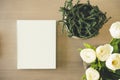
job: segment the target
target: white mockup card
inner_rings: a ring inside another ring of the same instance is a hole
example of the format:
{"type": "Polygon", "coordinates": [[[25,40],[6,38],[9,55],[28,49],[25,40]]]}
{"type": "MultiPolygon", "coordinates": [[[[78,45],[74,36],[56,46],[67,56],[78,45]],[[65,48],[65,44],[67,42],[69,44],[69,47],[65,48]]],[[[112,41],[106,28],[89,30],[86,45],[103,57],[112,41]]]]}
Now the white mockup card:
{"type": "Polygon", "coordinates": [[[56,69],[56,21],[54,20],[17,20],[17,69],[56,69]]]}

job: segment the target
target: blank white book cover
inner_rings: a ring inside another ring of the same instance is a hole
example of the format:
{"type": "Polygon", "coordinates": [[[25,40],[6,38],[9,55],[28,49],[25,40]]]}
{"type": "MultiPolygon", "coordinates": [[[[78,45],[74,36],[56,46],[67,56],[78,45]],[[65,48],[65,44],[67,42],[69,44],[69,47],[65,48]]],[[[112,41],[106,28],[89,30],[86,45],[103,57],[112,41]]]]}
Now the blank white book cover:
{"type": "Polygon", "coordinates": [[[17,20],[17,69],[56,69],[56,21],[54,20],[17,20]]]}

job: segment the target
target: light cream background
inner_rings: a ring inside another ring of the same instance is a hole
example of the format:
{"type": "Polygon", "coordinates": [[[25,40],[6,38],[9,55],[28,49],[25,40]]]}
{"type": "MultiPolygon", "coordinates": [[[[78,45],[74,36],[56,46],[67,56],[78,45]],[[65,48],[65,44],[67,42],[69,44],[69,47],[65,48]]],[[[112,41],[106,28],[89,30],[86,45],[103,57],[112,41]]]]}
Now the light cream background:
{"type": "MultiPolygon", "coordinates": [[[[58,25],[57,28],[57,69],[55,70],[17,70],[17,66],[16,68],[17,62],[17,50],[16,45],[17,47],[16,40],[16,20],[49,20],[53,19],[58,20],[62,18],[61,15],[62,14],[58,11],[60,6],[63,6],[63,4],[65,0],[0,0],[0,80],[80,80],[81,77],[84,72],[82,62],[79,56],[79,52],[76,50],[80,47],[83,47],[83,43],[85,42],[90,43],[96,46],[100,44],[108,43],[110,41],[111,37],[108,30],[110,26],[113,22],[118,21],[120,20],[120,4],[119,6],[120,0],[91,0],[91,3],[95,5],[97,4],[100,8],[103,11],[107,11],[109,17],[110,14],[112,17],[112,19],[106,24],[104,26],[100,31],[100,34],[94,38],[93,38],[86,40],[79,39],[79,40],[69,38],[64,35],[66,34],[62,34],[61,31],[61,25],[58,25]]],[[[84,0],[84,2],[88,1],[86,0],[84,0]]],[[[76,1],[78,0],[73,0],[76,1]]]]}

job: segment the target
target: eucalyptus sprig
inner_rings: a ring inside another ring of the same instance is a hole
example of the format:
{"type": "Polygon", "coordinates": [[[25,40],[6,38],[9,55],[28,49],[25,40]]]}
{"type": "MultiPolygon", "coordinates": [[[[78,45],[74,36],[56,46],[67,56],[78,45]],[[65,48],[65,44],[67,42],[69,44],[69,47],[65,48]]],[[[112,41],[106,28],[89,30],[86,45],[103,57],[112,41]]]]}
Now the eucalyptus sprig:
{"type": "Polygon", "coordinates": [[[111,17],[107,18],[106,16],[106,12],[104,13],[97,7],[99,6],[95,6],[91,5],[89,0],[88,1],[87,3],[80,3],[80,0],[78,0],[76,4],[73,4],[72,1],[74,0],[66,0],[63,7],[60,8],[61,13],[62,11],[63,16],[62,20],[59,21],[63,22],[63,32],[65,27],[66,29],[69,37],[76,36],[80,38],[90,38],[97,35],[99,32],[99,31],[102,27],[111,17]]]}

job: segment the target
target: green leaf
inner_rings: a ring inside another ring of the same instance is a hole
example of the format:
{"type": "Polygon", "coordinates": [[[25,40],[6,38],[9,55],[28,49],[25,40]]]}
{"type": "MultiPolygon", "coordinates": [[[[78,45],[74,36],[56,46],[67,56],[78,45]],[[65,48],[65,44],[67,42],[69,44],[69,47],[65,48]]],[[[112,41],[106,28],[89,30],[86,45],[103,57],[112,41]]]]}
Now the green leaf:
{"type": "Polygon", "coordinates": [[[116,70],[115,73],[120,76],[120,69],[118,70],[116,70]]]}
{"type": "Polygon", "coordinates": [[[95,48],[94,46],[87,43],[84,43],[84,45],[86,48],[90,48],[94,50],[96,50],[96,46],[95,48]]]}
{"type": "Polygon", "coordinates": [[[114,37],[110,43],[112,47],[113,45],[113,50],[114,48],[113,53],[120,53],[120,39],[116,39],[114,37]]]}
{"type": "Polygon", "coordinates": [[[78,48],[78,50],[80,53],[82,49],[83,50],[82,48],[78,48]]]}
{"type": "Polygon", "coordinates": [[[83,75],[82,78],[82,80],[87,80],[86,77],[86,75],[83,75]]]}

